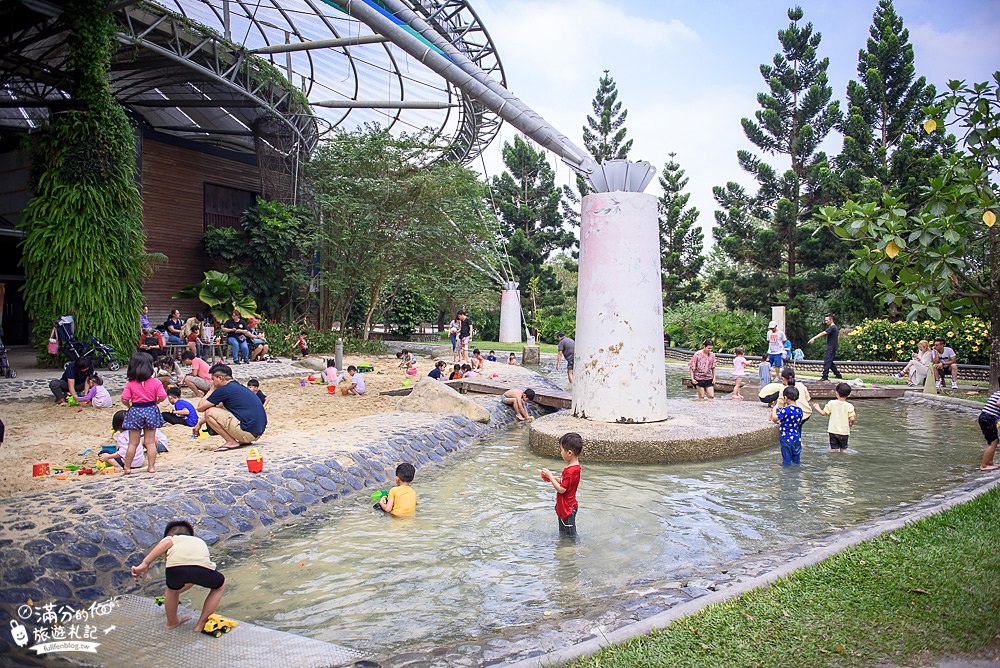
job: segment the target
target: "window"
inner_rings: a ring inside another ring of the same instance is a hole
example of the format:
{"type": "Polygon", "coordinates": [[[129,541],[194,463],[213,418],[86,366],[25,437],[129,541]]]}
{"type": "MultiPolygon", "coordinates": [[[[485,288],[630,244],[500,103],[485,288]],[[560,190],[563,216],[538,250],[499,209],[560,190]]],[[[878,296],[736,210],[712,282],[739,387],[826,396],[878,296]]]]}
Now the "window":
{"type": "Polygon", "coordinates": [[[204,183],[204,226],[206,230],[210,227],[223,227],[238,228],[240,224],[240,218],[243,212],[255,204],[257,193],[230,187],[206,183],[204,183]]]}

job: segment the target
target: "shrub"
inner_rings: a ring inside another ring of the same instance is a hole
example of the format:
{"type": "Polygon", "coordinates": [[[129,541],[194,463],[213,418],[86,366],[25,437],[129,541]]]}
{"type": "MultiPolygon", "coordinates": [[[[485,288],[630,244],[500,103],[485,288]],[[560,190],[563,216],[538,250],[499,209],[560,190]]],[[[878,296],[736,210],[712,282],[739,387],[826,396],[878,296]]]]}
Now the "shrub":
{"type": "MultiPolygon", "coordinates": [[[[336,339],[342,338],[344,342],[344,354],[364,354],[373,355],[386,353],[387,349],[383,341],[374,339],[365,341],[353,336],[331,331],[314,329],[309,327],[304,329],[309,343],[310,352],[320,354],[333,354],[335,350],[336,339]]],[[[299,352],[296,343],[299,334],[304,328],[300,325],[293,325],[271,322],[264,322],[262,328],[269,342],[271,354],[286,356],[297,356],[299,352]]]]}
{"type": "Polygon", "coordinates": [[[959,363],[978,364],[989,364],[989,323],[974,317],[966,317],[959,323],[924,321],[890,321],[883,319],[867,319],[849,332],[841,343],[839,355],[845,359],[870,360],[908,361],[918,342],[926,338],[931,344],[936,337],[944,338],[947,344],[955,350],[959,363]]]}
{"type": "Polygon", "coordinates": [[[575,311],[566,311],[559,314],[548,315],[540,310],[536,325],[539,342],[554,343],[556,340],[556,334],[559,330],[565,332],[568,337],[575,338],[576,315],[575,311]]]}
{"type": "Polygon", "coordinates": [[[728,310],[715,306],[710,306],[700,303],[686,303],[664,310],[664,332],[669,335],[673,346],[689,348],[700,348],[705,339],[712,339],[716,352],[730,352],[738,346],[744,347],[747,355],[762,352],[766,345],[765,335],[768,320],[765,316],[742,310],[728,310]]]}

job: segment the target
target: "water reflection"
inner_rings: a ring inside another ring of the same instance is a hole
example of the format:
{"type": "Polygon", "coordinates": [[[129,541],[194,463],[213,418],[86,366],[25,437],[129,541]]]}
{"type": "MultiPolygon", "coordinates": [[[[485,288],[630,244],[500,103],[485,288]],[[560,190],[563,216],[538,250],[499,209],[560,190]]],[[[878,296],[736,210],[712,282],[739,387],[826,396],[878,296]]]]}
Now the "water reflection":
{"type": "Polygon", "coordinates": [[[414,643],[432,644],[465,638],[572,609],[574,605],[619,591],[638,579],[663,578],[838,527],[853,525],[955,482],[972,470],[966,445],[979,437],[974,422],[966,416],[914,406],[888,400],[859,402],[859,419],[847,454],[829,453],[825,419],[814,419],[806,426],[802,467],[781,468],[778,448],[715,462],[651,466],[588,463],[584,449],[578,543],[559,540],[552,489],[537,478],[540,466],[558,469],[562,463],[538,458],[527,449],[525,428],[518,426],[454,457],[447,467],[419,471],[414,485],[420,498],[416,517],[399,520],[373,512],[366,496],[300,526],[282,530],[254,559],[224,566],[228,581],[226,607],[234,615],[274,627],[373,651],[406,651],[414,643]]]}

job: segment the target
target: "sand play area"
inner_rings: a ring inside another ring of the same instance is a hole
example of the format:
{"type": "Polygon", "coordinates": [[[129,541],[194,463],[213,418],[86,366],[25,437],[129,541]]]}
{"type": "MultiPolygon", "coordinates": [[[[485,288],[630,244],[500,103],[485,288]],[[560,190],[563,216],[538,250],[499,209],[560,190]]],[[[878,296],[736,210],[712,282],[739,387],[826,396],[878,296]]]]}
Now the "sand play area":
{"type": "MultiPolygon", "coordinates": [[[[6,439],[0,450],[0,497],[18,496],[75,485],[82,481],[93,480],[95,476],[68,473],[65,480],[54,477],[32,478],[32,465],[47,461],[50,465],[72,465],[93,467],[101,446],[112,443],[111,418],[121,408],[120,393],[112,393],[116,406],[106,409],[59,406],[47,401],[11,401],[0,403],[0,417],[6,425],[6,439]]],[[[261,380],[261,390],[270,398],[267,429],[258,444],[266,450],[269,441],[281,436],[282,447],[293,446],[297,437],[307,438],[315,432],[332,424],[343,423],[362,417],[394,410],[398,396],[380,396],[381,391],[400,388],[405,380],[414,382],[433,369],[433,360],[418,357],[416,376],[407,376],[393,355],[375,357],[345,356],[345,364],[374,363],[377,372],[364,374],[368,391],[362,397],[328,393],[326,385],[312,384],[301,386],[301,380],[312,372],[303,369],[301,375],[261,380]]],[[[224,442],[219,436],[192,440],[191,428],[169,424],[164,427],[170,452],[158,454],[156,464],[158,471],[171,471],[192,463],[222,457],[244,459],[248,449],[219,453],[213,451],[224,442]]],[[[189,389],[184,389],[183,398],[198,406],[189,389]]],[[[134,475],[148,476],[144,468],[135,470],[134,475]]],[[[159,407],[168,411],[169,403],[165,400],[159,407]]],[[[108,477],[122,475],[115,472],[101,475],[108,477]]]]}

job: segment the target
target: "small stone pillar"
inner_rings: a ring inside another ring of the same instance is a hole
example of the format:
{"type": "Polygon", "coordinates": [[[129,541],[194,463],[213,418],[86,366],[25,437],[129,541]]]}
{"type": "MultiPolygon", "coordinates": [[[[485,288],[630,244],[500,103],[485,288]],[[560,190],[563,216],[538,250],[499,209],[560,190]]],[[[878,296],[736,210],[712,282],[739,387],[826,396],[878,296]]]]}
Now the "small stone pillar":
{"type": "Polygon", "coordinates": [[[667,419],[659,236],[657,201],[653,195],[634,192],[598,192],[583,197],[580,236],[580,255],[576,325],[575,374],[572,406],[574,416],[605,422],[655,422],[667,419]]]}
{"type": "Polygon", "coordinates": [[[503,343],[518,343],[522,342],[521,331],[521,306],[517,282],[507,282],[502,289],[499,334],[499,341],[503,343]]]}
{"type": "MultiPolygon", "coordinates": [[[[925,381],[923,392],[925,396],[935,395],[938,394],[936,386],[936,374],[932,363],[928,369],[928,372],[925,381]]],[[[957,375],[955,377],[957,380],[957,375]]]]}
{"type": "Polygon", "coordinates": [[[540,347],[537,345],[525,345],[522,349],[522,364],[529,364],[536,365],[540,364],[540,347]]]}
{"type": "Polygon", "coordinates": [[[787,338],[786,321],[786,307],[783,305],[772,305],[771,310],[771,319],[777,323],[779,331],[786,333],[787,338]]]}

